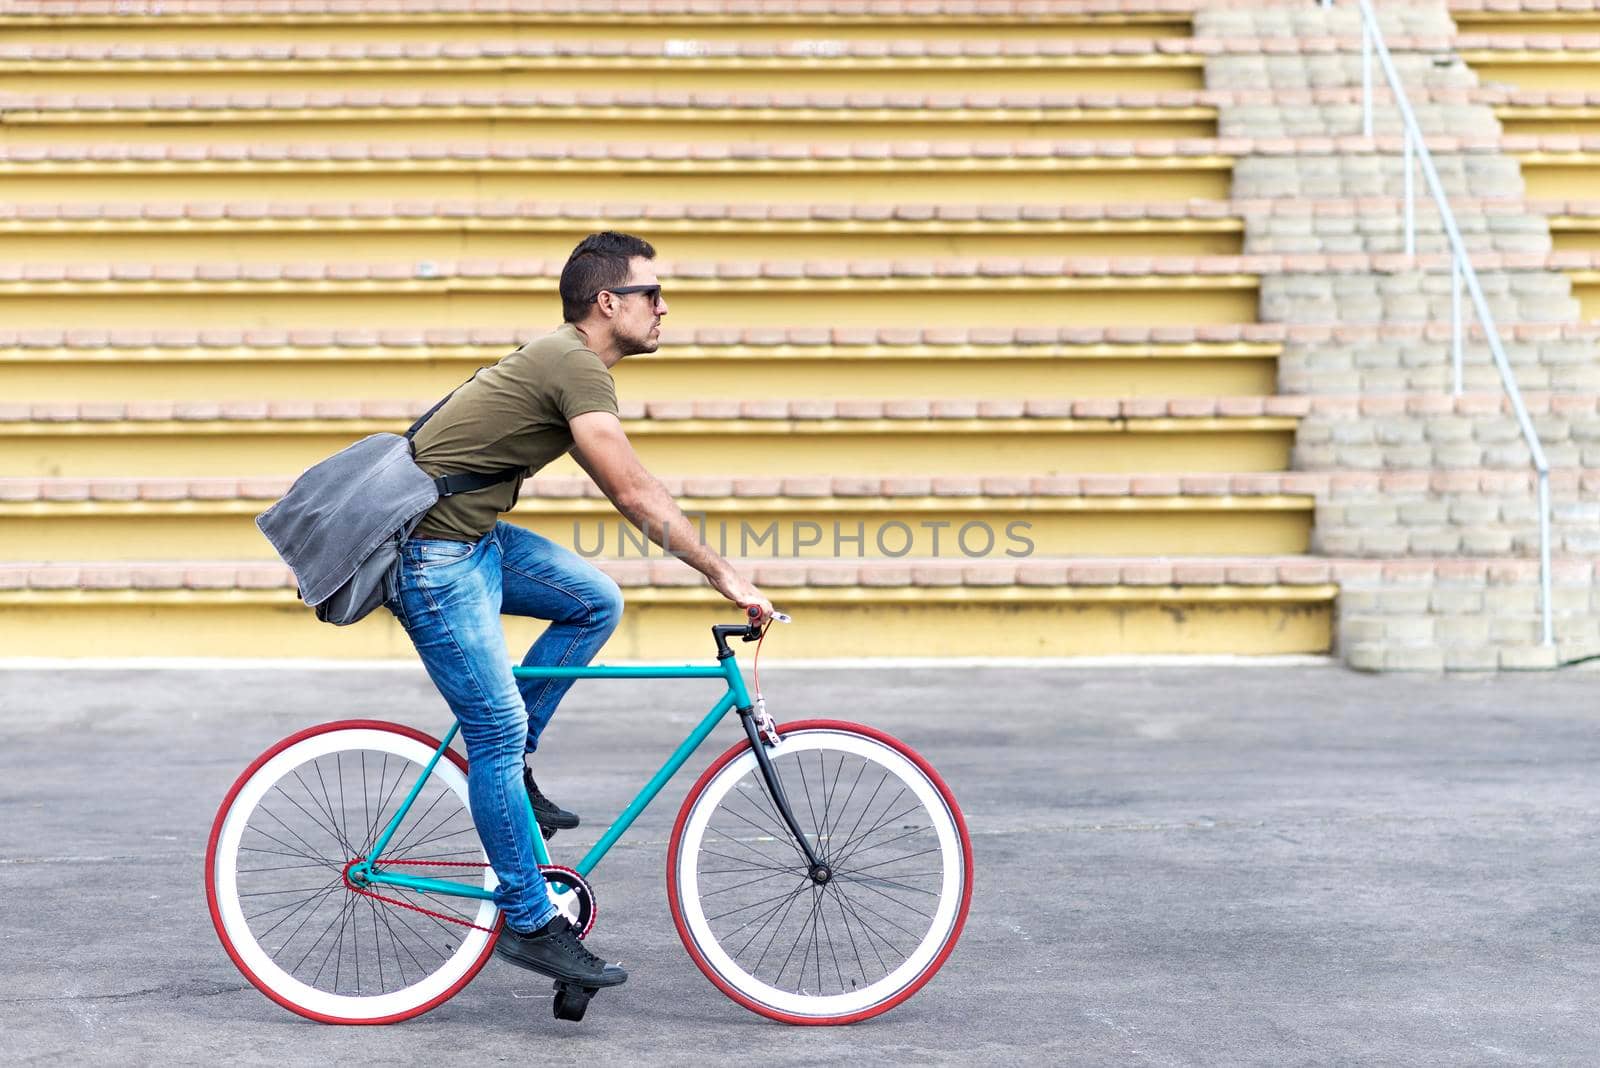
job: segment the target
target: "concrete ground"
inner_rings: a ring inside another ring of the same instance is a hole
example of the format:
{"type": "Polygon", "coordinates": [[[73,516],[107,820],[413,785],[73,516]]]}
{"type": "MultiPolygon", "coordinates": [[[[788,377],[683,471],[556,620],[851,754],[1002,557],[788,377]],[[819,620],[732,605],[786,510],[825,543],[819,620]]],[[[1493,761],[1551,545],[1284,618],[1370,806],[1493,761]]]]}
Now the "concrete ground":
{"type": "MultiPolygon", "coordinates": [[[[369,715],[441,730],[448,713],[415,670],[0,671],[0,1047],[14,1064],[646,1063],[1024,1063],[1077,1064],[1593,1064],[1599,1048],[1600,915],[1595,829],[1600,823],[1600,677],[1588,671],[1472,679],[1357,675],[1334,666],[1148,666],[763,671],[778,719],[820,714],[864,720],[905,738],[941,769],[967,813],[978,865],[971,922],[948,966],[913,1000],[877,1020],[845,1029],[798,1029],[770,1023],[728,1002],[694,968],[676,939],[663,894],[665,837],[690,776],[681,776],[594,874],[602,909],[593,944],[634,971],[627,986],[598,996],[581,1025],[552,1020],[547,984],[495,961],[455,999],[421,1019],[381,1029],[334,1029],[289,1015],[246,984],[219,947],[206,913],[200,869],[214,807],[247,761],[281,735],[322,720],[369,715]]],[[[547,736],[543,786],[598,825],[615,813],[710,700],[709,683],[580,683],[547,736]]],[[[558,859],[590,836],[556,839],[558,859]]],[[[730,722],[705,758],[735,738],[730,722]]]]}

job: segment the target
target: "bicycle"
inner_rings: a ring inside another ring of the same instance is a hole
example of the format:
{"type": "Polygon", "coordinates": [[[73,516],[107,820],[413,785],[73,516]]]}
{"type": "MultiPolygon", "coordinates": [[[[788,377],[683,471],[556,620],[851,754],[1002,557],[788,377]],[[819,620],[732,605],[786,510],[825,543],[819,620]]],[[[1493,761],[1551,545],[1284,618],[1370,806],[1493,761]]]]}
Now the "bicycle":
{"type": "MultiPolygon", "coordinates": [[[[793,1024],[845,1024],[874,1017],[902,1003],[932,978],[951,953],[966,921],[973,883],[970,841],[960,809],[937,771],[905,744],[868,726],[821,719],[775,724],[759,691],[759,650],[766,627],[753,621],[713,626],[717,664],[513,668],[518,678],[724,679],[727,690],[583,858],[570,868],[553,864],[543,837],[534,835],[535,852],[558,907],[581,936],[592,930],[599,909],[588,876],[729,711],[737,711],[745,735],[704,770],[683,800],[667,848],[667,893],[676,929],[693,962],[729,999],[765,1017],[793,1024]],[[728,639],[758,642],[753,701],[728,639]]],[[[440,740],[401,724],[350,719],[307,728],[280,741],[251,763],[227,792],[213,825],[206,855],[206,892],[212,920],[226,951],[247,979],[276,1003],[304,1017],[327,1023],[378,1024],[407,1020],[435,1008],[463,989],[489,959],[502,921],[492,897],[497,881],[477,838],[468,806],[466,761],[451,745],[459,724],[440,740]]],[[[581,1020],[595,989],[556,981],[553,1011],[557,1019],[581,1020]]]]}

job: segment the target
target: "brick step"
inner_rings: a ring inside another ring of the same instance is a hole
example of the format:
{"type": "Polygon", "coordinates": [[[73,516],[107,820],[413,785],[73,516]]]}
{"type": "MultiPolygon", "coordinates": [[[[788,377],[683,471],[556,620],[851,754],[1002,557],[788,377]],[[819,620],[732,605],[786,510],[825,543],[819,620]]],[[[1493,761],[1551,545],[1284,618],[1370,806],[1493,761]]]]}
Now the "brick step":
{"type": "Polygon", "coordinates": [[[563,259],[582,236],[602,229],[644,229],[679,259],[760,259],[775,252],[801,259],[877,256],[921,258],[1059,255],[1223,255],[1240,253],[1244,222],[1221,201],[1141,205],[999,204],[629,204],[453,201],[255,202],[0,205],[0,257],[59,263],[125,259],[174,263],[213,258],[239,263],[341,258],[355,242],[372,259],[563,259]]]}
{"type": "MultiPolygon", "coordinates": [[[[212,251],[230,262],[278,262],[302,258],[334,259],[347,254],[353,234],[372,258],[425,259],[561,258],[582,235],[602,229],[645,229],[682,259],[753,258],[779,249],[792,258],[849,259],[853,249],[910,258],[1058,255],[1236,255],[1247,240],[1251,254],[1398,252],[1403,249],[1403,201],[1389,196],[1110,204],[1036,203],[631,203],[455,200],[94,202],[0,204],[0,252],[15,243],[17,258],[49,263],[112,261],[183,262],[212,251]]],[[[1518,197],[1458,198],[1451,203],[1458,225],[1474,251],[1509,253],[1548,253],[1554,233],[1560,250],[1587,248],[1583,235],[1600,231],[1600,201],[1525,201],[1518,197]]],[[[1424,253],[1443,250],[1443,229],[1434,210],[1422,210],[1416,218],[1418,246],[1424,253]]]]}
{"type": "MultiPolygon", "coordinates": [[[[1455,388],[1451,359],[1451,329],[1448,322],[1415,323],[1324,325],[1318,333],[1299,325],[1289,327],[1289,339],[1278,359],[1280,391],[1287,393],[1328,394],[1366,394],[1445,393],[1455,388]]],[[[1596,358],[1600,327],[1576,322],[1518,323],[1501,320],[1499,326],[1504,351],[1520,390],[1577,393],[1600,392],[1600,361],[1596,358]]],[[[1469,327],[1463,346],[1463,386],[1472,393],[1501,393],[1505,388],[1481,328],[1469,327]]]]}
{"type": "Polygon", "coordinates": [[[479,39],[487,33],[570,37],[593,33],[598,19],[605,19],[609,35],[620,40],[863,39],[961,39],[973,37],[1032,40],[1040,36],[1108,38],[1188,36],[1194,4],[1185,0],[1137,0],[1105,4],[1057,0],[1044,4],[1007,0],[981,6],[975,3],[771,3],[738,1],[688,4],[677,0],[639,4],[595,3],[419,3],[287,5],[266,0],[193,7],[187,0],[82,6],[23,0],[10,5],[0,23],[9,41],[35,43],[60,40],[65,32],[72,41],[118,43],[142,40],[236,43],[243,40],[292,41],[309,37],[339,43],[374,39],[453,42],[479,39]]]}
{"type": "MultiPolygon", "coordinates": [[[[564,199],[767,202],[790,195],[795,178],[802,179],[812,203],[984,202],[1053,199],[1071,203],[1122,203],[1225,198],[1235,171],[1235,194],[1245,199],[1399,194],[1403,175],[1400,137],[1339,137],[1197,138],[1096,141],[1059,140],[736,144],[638,143],[436,143],[408,145],[357,142],[303,143],[122,144],[114,142],[0,146],[0,192],[16,204],[88,200],[235,200],[258,197],[264,180],[281,199],[374,198],[564,199]],[[1335,170],[1302,189],[1298,165],[1285,174],[1283,157],[1329,157],[1335,170]]],[[[1429,146],[1450,195],[1518,195],[1516,161],[1500,157],[1500,137],[1430,137],[1429,146]]]]}
{"type": "MultiPolygon", "coordinates": [[[[875,588],[968,588],[1027,587],[1092,598],[1118,588],[1146,588],[1167,593],[1182,587],[1238,587],[1242,589],[1317,588],[1336,582],[1345,566],[1360,569],[1367,561],[1345,562],[1293,555],[1252,557],[1235,555],[1188,560],[1152,560],[1143,558],[990,560],[967,559],[833,560],[818,562],[732,558],[733,564],[760,586],[786,589],[875,588]]],[[[0,591],[91,590],[282,590],[294,598],[294,576],[284,564],[252,561],[97,562],[49,563],[0,561],[0,591]]],[[[595,560],[623,589],[705,587],[704,579],[680,560],[595,560]]]]}
{"type": "MultiPolygon", "coordinates": [[[[759,89],[732,91],[698,87],[690,89],[544,89],[524,87],[494,89],[432,88],[307,90],[300,88],[273,91],[184,89],[163,91],[53,92],[27,85],[26,90],[0,90],[8,121],[24,125],[53,122],[101,125],[158,121],[176,123],[260,119],[301,120],[304,113],[336,112],[328,121],[371,115],[380,119],[395,119],[432,111],[454,114],[479,112],[501,118],[574,112],[574,118],[615,118],[620,110],[699,113],[777,112],[787,122],[819,121],[857,116],[865,123],[888,111],[904,122],[930,121],[925,112],[1004,114],[1047,112],[1108,112],[1125,118],[1147,112],[1202,112],[1213,119],[1219,109],[1276,105],[1296,107],[1363,104],[1365,93],[1360,85],[1279,88],[1076,90],[971,88],[970,78],[961,91],[759,89]]],[[[1566,106],[1584,105],[1587,94],[1525,92],[1498,86],[1424,86],[1411,93],[1413,103],[1566,106]]],[[[1374,101],[1392,102],[1389,89],[1375,87],[1374,101]]]]}
{"type": "MultiPolygon", "coordinates": [[[[1536,480],[1532,470],[1446,469],[1335,474],[1331,477],[1328,490],[1318,501],[1313,545],[1320,554],[1345,557],[1536,556],[1540,550],[1536,480]]],[[[1576,555],[1600,553],[1600,468],[1559,468],[1551,471],[1552,551],[1576,555]]]]}
{"type": "Polygon", "coordinates": [[[1369,562],[1365,571],[1348,564],[1335,568],[1340,576],[1338,647],[1347,664],[1362,670],[1444,670],[1547,669],[1600,651],[1600,578],[1593,553],[1552,559],[1552,610],[1555,645],[1543,646],[1540,607],[1540,565],[1536,559],[1415,559],[1369,562]]]}
{"type": "MultiPolygon", "coordinates": [[[[1008,554],[1076,557],[1304,553],[1309,542],[1312,497],[1282,494],[1183,493],[1179,476],[1089,476],[1054,478],[959,478],[670,479],[669,487],[702,527],[707,543],[724,552],[816,559],[845,555],[879,558],[945,555],[1005,558],[1008,554]]],[[[0,480],[0,559],[273,559],[273,552],[252,521],[288,484],[285,480],[0,480]]],[[[627,525],[587,479],[541,478],[528,482],[510,520],[580,553],[621,558],[665,555],[627,525]]],[[[1208,481],[1228,486],[1229,476],[1214,476],[1208,481]]]]}
{"type": "MultiPolygon", "coordinates": [[[[864,656],[1049,656],[1172,653],[1268,654],[1326,652],[1331,644],[1334,587],[1325,564],[1305,557],[1226,558],[1168,562],[1141,560],[744,561],[744,571],[797,620],[766,643],[764,658],[864,656]]],[[[277,656],[414,658],[414,651],[388,613],[379,611],[355,627],[332,631],[298,603],[286,568],[271,563],[0,565],[0,637],[10,656],[113,655],[259,656],[264,647],[277,656]]],[[[602,659],[674,659],[709,650],[705,627],[731,618],[730,607],[678,561],[622,560],[601,564],[625,588],[628,622],[602,653],[602,659]]],[[[538,622],[506,619],[512,648],[525,646],[538,622]]]]}
{"type": "MultiPolygon", "coordinates": [[[[660,261],[657,268],[674,310],[694,321],[744,329],[819,315],[839,325],[902,328],[1004,326],[1034,317],[1041,294],[1095,294],[1092,300],[1062,301],[1053,319],[1068,325],[1245,323],[1261,317],[1284,322],[1348,322],[1449,318],[1451,259],[1440,252],[1420,255],[1342,253],[1189,257],[1019,257],[738,262],[660,261]]],[[[174,321],[214,330],[259,320],[331,329],[348,322],[386,322],[418,329],[446,327],[463,320],[509,330],[527,321],[529,296],[546,299],[552,318],[561,261],[417,261],[393,263],[25,263],[0,265],[0,306],[17,329],[46,329],[60,321],[63,301],[95,301],[94,319],[104,328],[155,328],[174,321]]],[[[1560,320],[1600,312],[1600,259],[1585,251],[1553,253],[1482,253],[1471,257],[1497,320],[1560,320]]]]}
{"type": "MultiPolygon", "coordinates": [[[[1176,327],[907,330],[847,329],[663,330],[663,346],[647,359],[628,359],[613,369],[622,395],[668,401],[761,397],[831,401],[840,396],[895,397],[911,383],[927,395],[998,401],[1016,397],[1263,396],[1276,391],[1275,366],[1284,331],[1249,325],[1210,328],[1176,327]]],[[[0,331],[0,382],[11,401],[35,403],[243,400],[293,402],[308,396],[402,400],[443,395],[478,368],[498,359],[541,330],[376,330],[58,331],[0,331]]]]}
{"type": "MultiPolygon", "coordinates": [[[[1302,398],[1227,398],[956,401],[749,401],[642,404],[624,401],[623,420],[643,459],[653,471],[684,476],[728,474],[728,442],[737,438],[739,474],[777,476],[813,475],[861,467],[865,456],[884,475],[924,475],[930,447],[942,450],[949,474],[1045,475],[1069,472],[1247,472],[1285,469],[1302,398]]],[[[144,477],[269,476],[299,471],[367,433],[401,430],[425,402],[319,403],[0,405],[0,469],[22,477],[144,477]]],[[[551,466],[550,474],[577,473],[565,457],[551,466]]]]}
{"type": "MultiPolygon", "coordinates": [[[[392,198],[566,199],[767,202],[789,196],[798,178],[812,203],[976,202],[1057,200],[1069,203],[1121,203],[1226,198],[1230,188],[1241,199],[1400,195],[1403,177],[1401,138],[1328,137],[1147,139],[1138,141],[978,141],[752,144],[620,143],[310,143],[122,144],[114,142],[0,146],[0,192],[16,204],[88,200],[236,200],[259,197],[264,181],[284,200],[392,198]],[[1331,165],[1307,176],[1299,159],[1326,156],[1331,165]]],[[[1429,144],[1449,196],[1521,195],[1516,159],[1500,156],[1500,137],[1430,137],[1429,144]]],[[[1534,194],[1572,199],[1587,195],[1576,190],[1534,194]]]]}
{"type": "Polygon", "coordinates": [[[1590,35],[1600,32],[1600,11],[1588,0],[1563,0],[1559,3],[1550,3],[1545,0],[1450,0],[1449,6],[1452,17],[1465,36],[1514,34],[1521,35],[1590,35]]]}
{"type": "MultiPolygon", "coordinates": [[[[1100,256],[873,258],[810,260],[694,261],[664,258],[652,263],[659,277],[679,288],[701,282],[801,282],[838,280],[1003,279],[1021,276],[1049,279],[1236,277],[1242,275],[1448,275],[1453,261],[1447,253],[1419,254],[1311,253],[1222,256],[1100,256]]],[[[441,281],[525,278],[556,279],[564,260],[519,259],[498,261],[465,259],[396,264],[356,261],[242,265],[227,263],[180,263],[157,269],[140,262],[69,265],[46,263],[0,264],[0,284],[116,284],[296,282],[316,283],[441,281]]],[[[1589,271],[1600,267],[1600,255],[1580,251],[1540,253],[1478,253],[1468,258],[1479,274],[1534,274],[1589,271]]]]}
{"type": "Polygon", "coordinates": [[[853,203],[1038,201],[1121,203],[1226,197],[1233,152],[1249,144],[1199,140],[1140,142],[972,142],[785,145],[593,144],[430,144],[411,146],[356,143],[164,145],[124,145],[112,142],[43,146],[0,146],[0,195],[14,203],[125,200],[241,199],[259,196],[266,182],[281,199],[374,198],[507,198],[767,202],[792,196],[800,181],[810,202],[853,203]]]}
{"type": "Polygon", "coordinates": [[[1532,200],[1581,200],[1593,196],[1596,177],[1600,172],[1600,134],[1512,134],[1503,139],[1504,152],[1517,161],[1522,171],[1526,195],[1532,200]]]}
{"type": "MultiPolygon", "coordinates": [[[[1334,469],[1399,470],[1425,468],[1451,469],[1487,467],[1527,470],[1531,457],[1504,393],[1463,394],[1459,397],[1434,394],[1407,394],[1313,397],[1297,436],[1294,466],[1300,470],[1334,469]]],[[[1523,398],[1549,464],[1563,468],[1600,466],[1600,397],[1593,393],[1557,394],[1528,391],[1523,398]]]]}
{"type": "Polygon", "coordinates": [[[1591,253],[1600,252],[1600,201],[1590,200],[1556,201],[1527,201],[1527,211],[1542,215],[1549,230],[1553,249],[1557,251],[1583,251],[1591,253]]]}
{"type": "MultiPolygon", "coordinates": [[[[1029,39],[987,39],[979,35],[951,41],[927,41],[912,34],[886,41],[847,39],[630,41],[607,38],[486,37],[457,42],[370,39],[341,45],[323,41],[193,43],[132,41],[113,45],[61,40],[44,43],[0,42],[0,73],[42,74],[60,68],[133,72],[156,66],[187,74],[202,74],[223,68],[276,69],[295,74],[325,70],[356,73],[378,66],[424,74],[447,68],[465,71],[478,63],[493,63],[507,70],[559,62],[576,69],[589,60],[613,60],[619,67],[651,62],[704,69],[715,64],[754,60],[789,63],[798,72],[833,63],[903,63],[983,61],[997,66],[1035,60],[1092,60],[1112,65],[1136,63],[1141,57],[1178,58],[1236,54],[1310,55],[1360,52],[1361,36],[1348,34],[1160,38],[1132,35],[1122,38],[1088,39],[1039,35],[1029,39]]],[[[1460,39],[1448,34],[1385,35],[1391,52],[1450,51],[1460,39]]]]}
{"type": "MultiPolygon", "coordinates": [[[[672,311],[693,322],[743,328],[815,318],[845,327],[1007,326],[1039,317],[1039,301],[1050,301],[1053,324],[1138,325],[1251,322],[1256,318],[1258,277],[1252,270],[1273,270],[1278,261],[1226,257],[1022,258],[719,263],[662,260],[656,267],[672,311]]],[[[557,319],[557,286],[562,260],[322,264],[156,264],[0,265],[0,316],[17,329],[45,328],[61,322],[67,300],[93,309],[80,313],[104,328],[156,328],[175,322],[204,329],[268,323],[333,328],[353,322],[382,322],[412,328],[442,328],[465,322],[513,330],[534,318],[557,319]],[[530,300],[542,302],[543,313],[532,311],[530,300]]],[[[1328,265],[1308,257],[1300,267],[1324,270],[1328,265]]]]}
{"type": "Polygon", "coordinates": [[[1202,92],[1074,93],[865,93],[571,92],[520,90],[359,90],[291,93],[0,94],[9,146],[50,145],[97,137],[124,143],[196,144],[248,139],[261,144],[292,144],[309,140],[356,138],[376,143],[486,139],[493,142],[606,138],[621,141],[743,142],[866,139],[917,141],[969,138],[1182,138],[1215,136],[1218,100],[1202,92]]]}

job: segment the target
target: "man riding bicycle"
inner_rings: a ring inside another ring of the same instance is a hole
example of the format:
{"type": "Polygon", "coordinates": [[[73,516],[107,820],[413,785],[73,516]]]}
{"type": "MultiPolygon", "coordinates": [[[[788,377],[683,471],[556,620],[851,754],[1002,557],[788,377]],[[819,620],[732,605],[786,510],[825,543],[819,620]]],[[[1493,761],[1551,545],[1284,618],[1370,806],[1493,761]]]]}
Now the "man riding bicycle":
{"type": "MultiPolygon", "coordinates": [[[[441,498],[402,547],[397,595],[385,602],[409,635],[430,677],[460,722],[469,762],[468,788],[472,816],[499,882],[495,898],[506,923],[494,952],[513,963],[562,981],[597,987],[619,985],[628,975],[588,951],[550,899],[532,847],[535,819],[542,830],[577,827],[580,819],[541,793],[528,766],[542,732],[572,680],[517,680],[512,673],[500,620],[502,613],[551,621],[521,662],[525,666],[577,666],[589,663],[620,621],[624,598],[614,581],[574,553],[530,531],[498,520],[517,503],[521,480],[441,498]]],[[[564,324],[483,370],[454,393],[413,438],[416,463],[431,476],[524,467],[528,477],[568,451],[628,521],[697,570],[727,599],[769,617],[772,604],[722,557],[704,545],[665,487],[642,466],[621,424],[610,368],[627,356],[655,352],[667,307],[652,265],[654,248],[638,237],[605,231],[588,236],[574,249],[559,278],[564,324]]]]}

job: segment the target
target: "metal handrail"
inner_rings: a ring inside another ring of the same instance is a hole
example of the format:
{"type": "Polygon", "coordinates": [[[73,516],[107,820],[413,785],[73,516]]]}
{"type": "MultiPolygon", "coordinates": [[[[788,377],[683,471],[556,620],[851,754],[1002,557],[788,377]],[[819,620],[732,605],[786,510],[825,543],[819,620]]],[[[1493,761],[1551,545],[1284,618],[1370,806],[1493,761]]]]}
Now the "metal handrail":
{"type": "MultiPolygon", "coordinates": [[[[1373,137],[1372,59],[1376,55],[1403,123],[1404,201],[1404,235],[1406,256],[1416,260],[1414,171],[1419,165],[1438,211],[1451,253],[1452,297],[1452,344],[1453,394],[1461,395],[1464,328],[1460,296],[1464,284],[1530,453],[1537,476],[1539,516],[1542,644],[1554,644],[1551,560],[1551,511],[1548,462],[1515,380],[1501,338],[1414,111],[1397,72],[1370,0],[1356,0],[1362,19],[1361,65],[1364,137],[1373,137]]],[[[1332,7],[1332,0],[1320,0],[1324,8],[1332,7]]]]}

